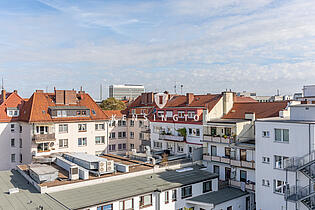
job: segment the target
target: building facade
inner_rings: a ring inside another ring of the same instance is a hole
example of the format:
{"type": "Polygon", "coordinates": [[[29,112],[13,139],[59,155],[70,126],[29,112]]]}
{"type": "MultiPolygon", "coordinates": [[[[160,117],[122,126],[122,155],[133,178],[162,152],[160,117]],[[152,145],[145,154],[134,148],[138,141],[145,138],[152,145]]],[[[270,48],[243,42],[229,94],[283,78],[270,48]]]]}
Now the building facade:
{"type": "Polygon", "coordinates": [[[123,85],[110,85],[109,88],[109,96],[110,98],[114,98],[118,100],[133,100],[135,99],[143,93],[145,92],[144,86],[142,85],[136,85],[127,84],[123,85]]]}

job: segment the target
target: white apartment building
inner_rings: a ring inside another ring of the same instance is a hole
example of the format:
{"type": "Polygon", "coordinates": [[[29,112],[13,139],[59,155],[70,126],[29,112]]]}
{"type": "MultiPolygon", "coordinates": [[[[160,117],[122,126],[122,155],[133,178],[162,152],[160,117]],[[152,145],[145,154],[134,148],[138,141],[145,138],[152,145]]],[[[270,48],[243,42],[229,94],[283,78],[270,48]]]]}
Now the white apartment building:
{"type": "Polygon", "coordinates": [[[256,178],[257,186],[256,190],[257,204],[257,209],[285,209],[290,210],[314,209],[314,169],[315,129],[315,106],[311,104],[290,105],[290,116],[283,118],[270,118],[262,119],[256,122],[256,141],[257,147],[256,164],[257,169],[256,178]]]}
{"type": "Polygon", "coordinates": [[[2,98],[1,106],[5,106],[1,111],[0,121],[2,121],[0,133],[1,137],[2,158],[0,165],[0,169],[4,170],[15,168],[16,164],[27,163],[31,163],[33,158],[60,152],[85,152],[91,154],[99,154],[107,152],[108,137],[107,132],[108,128],[106,116],[89,95],[81,91],[77,93],[73,90],[55,90],[55,93],[45,93],[42,91],[37,91],[27,100],[21,99],[16,92],[12,93],[6,98],[2,98]],[[13,112],[13,117],[10,116],[13,112]]]}
{"type": "Polygon", "coordinates": [[[120,100],[133,100],[135,99],[143,93],[145,92],[144,86],[142,85],[138,85],[126,84],[124,85],[110,85],[109,88],[109,97],[112,98],[112,97],[117,99],[120,100]]]}

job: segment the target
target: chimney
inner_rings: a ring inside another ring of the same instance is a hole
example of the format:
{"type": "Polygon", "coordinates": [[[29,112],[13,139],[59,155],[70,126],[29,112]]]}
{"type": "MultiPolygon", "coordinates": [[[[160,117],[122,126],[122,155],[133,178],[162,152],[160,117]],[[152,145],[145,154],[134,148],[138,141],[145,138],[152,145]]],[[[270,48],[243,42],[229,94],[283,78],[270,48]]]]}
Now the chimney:
{"type": "Polygon", "coordinates": [[[154,95],[153,92],[149,92],[151,93],[148,93],[147,98],[148,96],[147,100],[148,104],[152,104],[154,99],[154,95]]]}
{"type": "Polygon", "coordinates": [[[194,94],[192,93],[186,93],[186,104],[188,104],[188,105],[192,103],[190,102],[192,102],[194,98],[194,94]]]}
{"type": "Polygon", "coordinates": [[[74,104],[76,104],[76,91],[72,90],[65,90],[65,105],[74,104]]]}
{"type": "Polygon", "coordinates": [[[55,103],[58,104],[65,104],[65,91],[63,90],[55,90],[55,103]]]}
{"type": "Polygon", "coordinates": [[[232,92],[224,91],[226,92],[222,92],[223,100],[223,115],[225,115],[230,111],[233,106],[234,102],[234,93],[232,92]]]}
{"type": "Polygon", "coordinates": [[[17,94],[18,93],[17,90],[12,91],[17,94]]]}
{"type": "Polygon", "coordinates": [[[4,102],[6,99],[6,93],[5,89],[2,89],[1,91],[2,101],[4,102]]]}

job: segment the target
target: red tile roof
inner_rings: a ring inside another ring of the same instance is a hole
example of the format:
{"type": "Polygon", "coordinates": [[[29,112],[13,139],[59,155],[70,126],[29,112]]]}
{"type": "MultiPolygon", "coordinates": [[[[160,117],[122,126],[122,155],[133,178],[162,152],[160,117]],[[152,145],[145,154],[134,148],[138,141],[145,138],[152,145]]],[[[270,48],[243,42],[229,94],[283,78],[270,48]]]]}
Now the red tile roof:
{"type": "Polygon", "coordinates": [[[192,96],[194,97],[191,103],[189,104],[186,103],[187,96],[183,95],[177,96],[172,97],[167,103],[165,107],[204,107],[209,109],[207,110],[211,110],[218,102],[221,99],[222,95],[220,94],[208,94],[206,95],[196,95],[192,96]]]}
{"type": "Polygon", "coordinates": [[[11,92],[13,93],[6,93],[6,98],[3,102],[2,99],[2,95],[0,95],[0,122],[5,122],[18,121],[18,117],[9,117],[7,114],[7,108],[18,108],[20,111],[24,103],[24,100],[15,92],[11,92]]]}
{"type": "Polygon", "coordinates": [[[51,93],[35,92],[28,101],[26,101],[20,112],[20,117],[18,118],[22,121],[33,122],[44,122],[67,121],[91,121],[104,120],[108,119],[106,115],[90,96],[86,93],[76,93],[76,104],[66,105],[67,106],[83,106],[91,110],[90,116],[86,117],[73,117],[53,118],[50,116],[48,108],[55,106],[65,106],[64,104],[62,105],[56,104],[54,100],[55,94],[51,93]],[[95,114],[92,113],[92,110],[94,110],[95,114]]]}
{"type": "Polygon", "coordinates": [[[262,118],[275,117],[279,116],[279,111],[284,110],[287,106],[288,102],[286,101],[283,101],[279,102],[275,102],[255,103],[257,102],[251,103],[234,103],[234,104],[231,110],[222,118],[227,119],[244,119],[245,117],[245,113],[247,112],[251,112],[255,113],[256,120],[257,119],[262,118]]]}
{"type": "Polygon", "coordinates": [[[122,115],[124,115],[122,110],[103,110],[103,111],[109,120],[110,118],[111,120],[112,116],[116,116],[116,118],[120,118],[124,116],[122,115]]]}
{"type": "Polygon", "coordinates": [[[237,103],[242,103],[253,102],[257,102],[258,104],[258,101],[250,97],[239,96],[235,96],[234,98],[234,102],[237,103]]]}

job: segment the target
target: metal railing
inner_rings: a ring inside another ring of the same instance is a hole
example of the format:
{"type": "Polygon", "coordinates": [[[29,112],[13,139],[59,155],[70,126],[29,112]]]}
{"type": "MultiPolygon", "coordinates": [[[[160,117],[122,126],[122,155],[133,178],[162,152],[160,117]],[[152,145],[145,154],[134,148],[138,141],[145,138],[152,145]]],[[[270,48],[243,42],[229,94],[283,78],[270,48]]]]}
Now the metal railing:
{"type": "Polygon", "coordinates": [[[284,163],[284,168],[288,170],[292,170],[295,171],[315,161],[315,150],[308,154],[307,154],[301,157],[293,157],[285,160],[284,163]]]}
{"type": "Polygon", "coordinates": [[[167,140],[176,141],[183,142],[184,140],[184,136],[169,135],[160,134],[159,137],[159,139],[163,140],[167,140]]]}
{"type": "Polygon", "coordinates": [[[294,202],[302,200],[307,198],[313,195],[315,195],[315,183],[310,184],[312,185],[308,185],[304,187],[296,186],[286,187],[285,195],[285,199],[290,201],[294,201],[294,202]]]}
{"type": "Polygon", "coordinates": [[[52,134],[35,134],[33,135],[33,139],[35,142],[50,141],[54,141],[56,140],[55,135],[55,133],[50,133],[52,134]]]}

